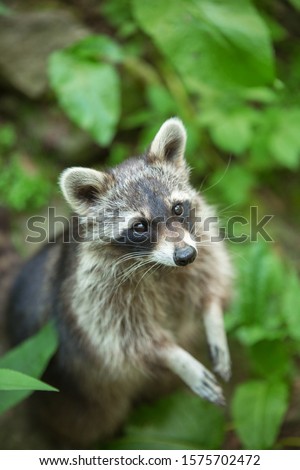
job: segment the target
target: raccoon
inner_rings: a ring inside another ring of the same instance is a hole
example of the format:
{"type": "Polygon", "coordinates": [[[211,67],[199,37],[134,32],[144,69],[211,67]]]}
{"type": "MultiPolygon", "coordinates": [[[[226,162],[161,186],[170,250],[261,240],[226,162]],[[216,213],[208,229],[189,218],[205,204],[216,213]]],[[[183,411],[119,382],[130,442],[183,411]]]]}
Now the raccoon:
{"type": "Polygon", "coordinates": [[[94,440],[110,438],[121,428],[134,404],[143,397],[156,396],[178,385],[177,377],[199,396],[217,404],[224,404],[222,391],[215,377],[192,353],[203,322],[212,358],[214,371],[227,381],[230,376],[230,359],[223,321],[223,310],[230,298],[232,270],[228,254],[222,242],[213,242],[219,233],[213,210],[189,183],[189,169],[185,160],[186,131],[179,118],[171,118],[162,125],[145,154],[139,157],[130,158],[114,168],[103,171],[77,167],[66,169],[60,177],[60,185],[63,195],[77,216],[71,218],[70,228],[53,243],[49,243],[23,266],[12,288],[7,315],[8,332],[13,345],[34,333],[49,320],[53,321],[59,337],[59,347],[43,378],[58,388],[60,393],[35,394],[35,411],[53,432],[78,446],[90,445],[94,440]]]}

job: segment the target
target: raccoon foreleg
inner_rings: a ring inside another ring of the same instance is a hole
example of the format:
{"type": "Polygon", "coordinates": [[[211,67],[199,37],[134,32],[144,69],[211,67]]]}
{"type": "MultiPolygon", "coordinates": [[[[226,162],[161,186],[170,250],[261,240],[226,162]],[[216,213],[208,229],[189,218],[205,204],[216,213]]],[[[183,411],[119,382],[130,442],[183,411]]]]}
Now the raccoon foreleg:
{"type": "Polygon", "coordinates": [[[214,371],[220,375],[225,381],[228,381],[231,375],[231,363],[226,334],[224,325],[223,314],[221,307],[218,302],[212,302],[205,311],[204,316],[204,324],[207,338],[213,362],[214,366],[214,371]]]}
{"type": "Polygon", "coordinates": [[[202,364],[186,351],[177,345],[167,347],[161,352],[161,356],[166,366],[177,375],[197,394],[203,398],[215,403],[222,405],[224,405],[225,401],[223,395],[222,390],[218,384],[214,375],[207,370],[202,364]]]}

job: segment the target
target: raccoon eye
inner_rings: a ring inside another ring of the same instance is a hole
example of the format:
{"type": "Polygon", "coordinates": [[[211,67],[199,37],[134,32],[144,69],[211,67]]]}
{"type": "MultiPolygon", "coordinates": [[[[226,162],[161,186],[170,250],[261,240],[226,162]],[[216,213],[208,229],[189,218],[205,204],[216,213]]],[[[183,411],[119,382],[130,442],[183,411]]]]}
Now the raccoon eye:
{"type": "Polygon", "coordinates": [[[183,214],[184,210],[183,204],[179,203],[177,204],[173,207],[173,210],[172,210],[174,214],[179,216],[183,214]]]}
{"type": "Polygon", "coordinates": [[[140,234],[147,232],[148,228],[148,226],[147,222],[143,221],[141,221],[133,224],[132,228],[135,233],[140,234]]]}

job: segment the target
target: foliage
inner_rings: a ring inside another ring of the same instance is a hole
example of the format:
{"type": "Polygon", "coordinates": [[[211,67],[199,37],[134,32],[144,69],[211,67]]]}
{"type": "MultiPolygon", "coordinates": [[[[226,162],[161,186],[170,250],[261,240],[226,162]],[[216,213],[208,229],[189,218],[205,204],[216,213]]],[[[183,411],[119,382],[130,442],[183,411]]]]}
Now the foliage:
{"type": "Polygon", "coordinates": [[[243,256],[238,263],[238,278],[244,280],[238,286],[236,298],[231,310],[226,317],[229,333],[239,341],[247,353],[252,371],[260,380],[244,382],[236,388],[233,398],[232,409],[234,424],[238,435],[246,448],[269,448],[274,445],[288,405],[288,391],[295,373],[294,363],[299,346],[300,318],[300,283],[293,269],[285,264],[264,242],[245,247],[240,252],[243,256]]]}
{"type": "MultiPolygon", "coordinates": [[[[51,59],[49,70],[50,81],[60,103],[71,118],[104,146],[110,144],[110,163],[118,161],[114,155],[120,153],[121,137],[116,143],[112,140],[119,129],[133,130],[142,128],[138,144],[140,151],[147,145],[162,121],[172,115],[180,115],[186,124],[189,136],[188,154],[191,165],[202,173],[213,168],[215,173],[225,171],[224,161],[217,156],[214,147],[232,155],[230,171],[241,176],[241,180],[247,180],[245,190],[235,194],[235,203],[243,205],[249,199],[252,189],[259,184],[259,176],[272,167],[299,168],[300,142],[297,122],[300,116],[299,95],[288,88],[290,73],[282,69],[280,79],[276,78],[272,36],[275,26],[281,27],[268,12],[259,13],[250,1],[239,3],[235,1],[186,1],[146,2],[113,0],[104,4],[101,11],[116,30],[114,40],[103,35],[90,37],[63,51],[56,52],[51,59]],[[106,80],[99,81],[103,69],[112,75],[109,86],[106,80]],[[119,122],[120,94],[123,111],[119,122]]],[[[225,203],[231,203],[233,198],[228,194],[226,178],[219,185],[218,190],[225,203]]],[[[122,155],[132,153],[131,145],[124,141],[122,155]]]]}
{"type": "Polygon", "coordinates": [[[135,412],[125,430],[124,437],[112,443],[109,448],[118,449],[217,449],[221,446],[224,439],[225,429],[225,420],[223,411],[209,403],[203,401],[198,397],[182,392],[159,400],[154,404],[150,406],[142,406],[135,412]]]}
{"type": "Polygon", "coordinates": [[[25,374],[18,372],[14,370],[6,369],[0,369],[0,390],[3,391],[30,390],[29,391],[39,390],[42,391],[57,391],[57,389],[42,382],[25,374]]]}
{"type": "Polygon", "coordinates": [[[234,0],[228,0],[224,3],[217,0],[202,0],[190,1],[182,0],[175,2],[168,0],[162,2],[155,0],[150,3],[133,0],[132,5],[133,15],[137,20],[140,27],[153,38],[154,43],[164,55],[174,66],[186,84],[187,88],[192,91],[201,91],[204,85],[209,83],[210,87],[231,88],[270,85],[274,80],[274,69],[273,54],[268,29],[249,1],[239,3],[234,0]]]}
{"type": "Polygon", "coordinates": [[[119,77],[115,69],[114,64],[119,62],[121,58],[120,48],[115,43],[105,36],[92,36],[66,50],[55,52],[51,58],[49,70],[50,83],[57,94],[60,104],[71,118],[84,129],[89,131],[96,141],[103,145],[109,144],[115,132],[120,112],[120,88],[119,77]]]}
{"type": "Polygon", "coordinates": [[[0,189],[0,201],[17,211],[22,211],[29,208],[32,210],[42,207],[49,199],[51,189],[51,185],[47,178],[44,176],[42,171],[38,172],[34,171],[26,165],[20,153],[15,150],[17,139],[15,130],[13,126],[8,124],[4,126],[0,127],[0,166],[1,170],[0,189]]]}
{"type": "Polygon", "coordinates": [[[8,352],[0,358],[0,414],[17,404],[31,394],[33,390],[42,390],[55,391],[56,389],[35,379],[41,377],[49,361],[57,349],[57,335],[52,325],[48,324],[35,335],[8,352]]]}
{"type": "MultiPolygon", "coordinates": [[[[299,174],[300,152],[300,134],[298,129],[300,118],[300,48],[292,21],[299,23],[300,1],[291,0],[280,6],[278,1],[232,0],[172,0],[144,2],[137,0],[105,0],[99,5],[93,26],[96,33],[62,50],[55,51],[49,59],[48,73],[51,92],[40,101],[56,101],[72,122],[85,131],[101,148],[99,164],[115,165],[127,157],[145,149],[164,120],[174,115],[181,117],[187,127],[188,137],[187,157],[193,171],[194,184],[203,191],[210,201],[220,203],[226,218],[232,205],[236,213],[245,214],[251,204],[261,204],[263,189],[275,188],[275,209],[283,207],[285,221],[294,214],[299,225],[299,189],[292,190],[289,183],[299,174]]],[[[237,274],[236,298],[226,317],[230,344],[237,344],[245,357],[244,370],[250,369],[249,375],[234,387],[230,406],[229,425],[245,448],[271,448],[278,445],[277,439],[290,401],[290,392],[296,377],[296,365],[300,350],[300,287],[297,273],[283,257],[277,246],[261,242],[231,247],[237,274]]],[[[123,437],[109,444],[110,448],[220,448],[223,444],[227,427],[222,411],[190,395],[182,393],[167,397],[152,405],[140,408],[125,429],[123,437]]],[[[37,171],[32,173],[23,158],[19,128],[12,127],[9,119],[0,129],[0,199],[15,210],[33,210],[47,203],[54,184],[37,159],[34,163],[37,171]]],[[[34,364],[34,356],[24,354],[24,368],[0,362],[0,368],[11,368],[38,378],[42,370],[26,370],[25,365],[34,364]]],[[[10,392],[1,391],[0,412],[4,396],[8,407],[27,395],[26,391],[16,392],[9,403],[10,392]]],[[[0,3],[0,14],[12,13],[0,3]]],[[[52,158],[51,164],[60,166],[60,162],[52,158]]],[[[50,159],[43,154],[44,164],[50,159]]],[[[84,167],[87,163],[83,157],[81,163],[84,167]]]]}
{"type": "Polygon", "coordinates": [[[250,381],[241,385],[237,390],[233,400],[232,409],[233,417],[236,427],[237,432],[246,449],[268,449],[273,446],[278,434],[279,430],[281,424],[288,405],[288,391],[286,383],[269,383],[265,381],[250,381]]]}

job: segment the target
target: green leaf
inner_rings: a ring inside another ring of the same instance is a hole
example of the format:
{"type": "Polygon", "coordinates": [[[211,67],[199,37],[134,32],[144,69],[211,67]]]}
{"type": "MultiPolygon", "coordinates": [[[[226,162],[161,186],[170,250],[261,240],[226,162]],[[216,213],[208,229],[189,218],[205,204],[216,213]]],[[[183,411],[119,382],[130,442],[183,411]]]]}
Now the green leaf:
{"type": "MultiPolygon", "coordinates": [[[[45,370],[49,361],[55,352],[58,344],[56,332],[52,324],[48,324],[35,335],[10,351],[0,358],[0,368],[5,369],[12,369],[18,371],[36,378],[41,376],[45,370]]],[[[0,391],[0,414],[18,403],[30,395],[30,391],[16,391],[14,392],[0,391]]]]}
{"type": "Polygon", "coordinates": [[[86,38],[73,45],[66,50],[77,56],[87,60],[104,61],[111,63],[117,64],[121,62],[123,56],[120,47],[116,43],[106,36],[102,35],[94,35],[86,38]]]}
{"type": "Polygon", "coordinates": [[[286,328],[284,328],[284,317],[282,311],[282,303],[281,299],[285,288],[285,279],[287,275],[286,267],[268,243],[264,242],[260,242],[242,246],[239,250],[238,278],[243,280],[237,287],[237,294],[234,302],[230,310],[229,315],[235,316],[238,322],[230,322],[235,324],[237,338],[245,344],[253,344],[264,339],[279,339],[286,336],[286,328]],[[239,327],[236,326],[239,321],[239,327]]]}
{"type": "Polygon", "coordinates": [[[244,345],[250,347],[248,346],[253,346],[258,343],[264,340],[280,340],[284,339],[285,335],[285,331],[275,330],[268,330],[265,326],[260,324],[257,321],[257,324],[241,326],[237,329],[236,335],[237,339],[244,345]]]}
{"type": "Polygon", "coordinates": [[[7,369],[0,369],[0,390],[5,391],[24,390],[35,391],[33,390],[48,391],[58,391],[57,389],[45,383],[40,381],[27,375],[13,370],[7,369]]]}
{"type": "Polygon", "coordinates": [[[285,283],[284,290],[282,294],[282,310],[284,319],[286,323],[289,336],[296,341],[300,341],[300,282],[296,272],[292,271],[288,276],[285,283]]]}
{"type": "Polygon", "coordinates": [[[249,0],[240,1],[232,0],[223,1],[219,0],[172,0],[144,2],[137,0],[132,0],[133,12],[141,28],[152,37],[156,45],[175,67],[191,90],[199,90],[199,80],[204,84],[225,88],[238,86],[243,87],[271,84],[274,80],[274,62],[269,32],[263,21],[249,0]]]}
{"type": "Polygon", "coordinates": [[[254,130],[253,126],[256,120],[256,114],[253,110],[249,109],[245,106],[244,108],[237,109],[226,114],[221,115],[218,120],[212,123],[210,130],[213,142],[222,149],[222,150],[239,154],[247,150],[251,142],[254,130]]]}
{"type": "Polygon", "coordinates": [[[101,8],[101,12],[108,21],[118,32],[121,37],[126,37],[132,35],[137,29],[137,24],[133,21],[130,10],[130,0],[122,0],[122,2],[119,0],[110,0],[106,2],[102,2],[101,8]]]}
{"type": "Polygon", "coordinates": [[[0,149],[5,151],[10,150],[15,144],[17,139],[16,138],[16,132],[14,126],[8,124],[6,125],[2,125],[0,128],[0,149]]]}
{"type": "Polygon", "coordinates": [[[242,95],[246,100],[250,101],[254,101],[260,103],[266,104],[270,104],[275,103],[278,97],[275,91],[269,88],[265,87],[259,87],[257,88],[248,88],[242,91],[242,95]]]}
{"type": "Polygon", "coordinates": [[[296,10],[300,10],[300,0],[289,0],[290,3],[294,6],[296,10]]]}
{"type": "Polygon", "coordinates": [[[281,425],[288,406],[288,388],[286,384],[281,382],[249,381],[239,386],[236,390],[232,404],[232,414],[236,431],[244,447],[248,449],[271,449],[275,442],[281,425]]]}
{"type": "Polygon", "coordinates": [[[203,401],[197,397],[184,393],[177,393],[161,399],[151,406],[142,406],[135,413],[131,421],[125,430],[125,437],[112,443],[111,448],[118,449],[216,449],[221,447],[224,437],[224,429],[225,423],[222,411],[213,405],[203,401]]]}
{"type": "Polygon", "coordinates": [[[278,110],[276,122],[271,135],[268,146],[269,151],[278,162],[291,169],[295,169],[299,166],[300,158],[300,135],[299,130],[300,112],[300,108],[295,108],[291,109],[280,109],[278,110]]]}
{"type": "Polygon", "coordinates": [[[232,152],[236,154],[239,154],[243,152],[249,147],[252,137],[253,132],[252,123],[248,120],[243,117],[240,113],[234,113],[236,114],[227,115],[222,122],[217,122],[211,130],[211,134],[213,142],[219,147],[227,152],[232,152]]]}
{"type": "Polygon", "coordinates": [[[20,211],[28,209],[33,210],[39,208],[44,205],[49,201],[49,196],[51,189],[51,184],[49,180],[45,179],[43,172],[36,174],[32,174],[25,169],[21,162],[21,156],[18,154],[11,154],[8,163],[1,169],[0,188],[0,200],[16,211],[20,211]]]}
{"type": "Polygon", "coordinates": [[[292,369],[291,357],[290,357],[287,345],[283,340],[264,340],[254,344],[249,350],[250,359],[253,369],[264,378],[269,379],[284,379],[288,377],[292,369]]]}
{"type": "Polygon", "coordinates": [[[116,67],[111,64],[121,60],[121,54],[117,45],[108,38],[102,36],[85,39],[73,47],[53,53],[50,58],[49,65],[49,73],[50,83],[57,96],[59,103],[67,114],[77,125],[91,134],[100,145],[107,146],[114,136],[120,115],[120,82],[116,67]]]}

